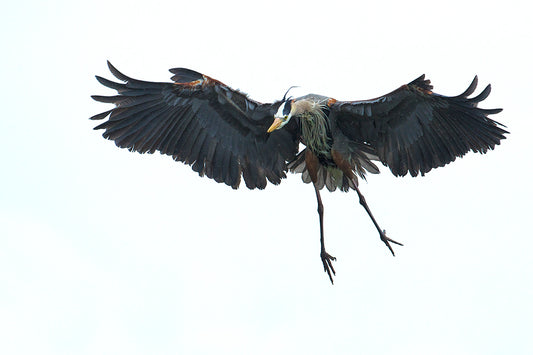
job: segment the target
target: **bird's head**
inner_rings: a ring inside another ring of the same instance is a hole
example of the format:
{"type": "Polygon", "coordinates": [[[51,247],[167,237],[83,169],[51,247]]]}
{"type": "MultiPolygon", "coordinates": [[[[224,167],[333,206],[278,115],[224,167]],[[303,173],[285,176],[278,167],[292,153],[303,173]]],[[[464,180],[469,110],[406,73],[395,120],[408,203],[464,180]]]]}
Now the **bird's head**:
{"type": "Polygon", "coordinates": [[[282,101],[281,105],[280,105],[278,110],[274,116],[274,120],[267,132],[270,133],[275,130],[281,129],[285,125],[289,122],[293,114],[292,109],[294,100],[290,98],[289,99],[282,101]]]}

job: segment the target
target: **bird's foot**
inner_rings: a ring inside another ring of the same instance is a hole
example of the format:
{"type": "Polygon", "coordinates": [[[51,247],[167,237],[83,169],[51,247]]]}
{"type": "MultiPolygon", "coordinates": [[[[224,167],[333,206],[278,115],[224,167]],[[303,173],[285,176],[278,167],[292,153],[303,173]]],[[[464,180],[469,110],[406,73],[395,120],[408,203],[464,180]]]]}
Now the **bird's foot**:
{"type": "Polygon", "coordinates": [[[395,255],[395,254],[390,244],[391,243],[397,244],[398,245],[403,246],[403,244],[391,239],[386,236],[386,234],[385,230],[379,230],[381,239],[385,244],[391,252],[394,257],[395,255]]]}
{"type": "Polygon", "coordinates": [[[335,271],[332,264],[332,261],[336,261],[336,258],[330,255],[324,250],[322,250],[320,255],[324,267],[324,271],[327,272],[328,275],[332,284],[333,284],[333,276],[335,275],[335,271]]]}

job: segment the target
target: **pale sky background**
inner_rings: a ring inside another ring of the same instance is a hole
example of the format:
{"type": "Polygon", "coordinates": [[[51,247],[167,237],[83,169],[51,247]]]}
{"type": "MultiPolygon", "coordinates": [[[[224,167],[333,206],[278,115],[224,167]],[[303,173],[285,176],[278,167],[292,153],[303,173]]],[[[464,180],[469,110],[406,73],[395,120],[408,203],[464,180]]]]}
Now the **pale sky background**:
{"type": "Polygon", "coordinates": [[[407,1],[265,1],[12,1],[3,5],[0,17],[1,59],[0,74],[2,167],[0,197],[0,354],[533,354],[533,301],[532,164],[531,133],[533,129],[532,95],[533,27],[526,1],[407,1]],[[493,93],[481,106],[487,108],[504,107],[504,112],[492,117],[506,124],[512,135],[487,155],[471,154],[422,178],[396,178],[384,167],[360,186],[376,217],[391,238],[404,243],[392,258],[354,194],[323,192],[327,249],[338,258],[336,284],[332,287],[320,263],[318,219],[313,188],[293,174],[280,185],[261,191],[237,190],[200,177],[187,166],[159,154],[144,156],[116,148],[113,142],[104,140],[88,118],[111,107],[91,100],[90,94],[114,94],[96,82],[94,74],[110,77],[106,65],[107,58],[126,74],[144,80],[168,81],[170,67],[189,67],[214,77],[262,102],[278,100],[291,84],[340,99],[367,99],[382,95],[425,73],[440,94],[459,95],[478,73],[481,88],[491,82],[493,93]]]}

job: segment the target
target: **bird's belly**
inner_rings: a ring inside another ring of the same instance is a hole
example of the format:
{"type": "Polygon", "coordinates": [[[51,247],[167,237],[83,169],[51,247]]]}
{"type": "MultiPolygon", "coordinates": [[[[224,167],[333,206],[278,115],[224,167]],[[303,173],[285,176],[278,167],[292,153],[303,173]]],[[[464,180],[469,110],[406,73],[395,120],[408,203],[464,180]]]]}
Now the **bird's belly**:
{"type": "Polygon", "coordinates": [[[318,152],[311,150],[313,153],[317,158],[320,164],[321,165],[325,167],[332,168],[337,168],[337,166],[332,157],[331,152],[332,151],[323,152],[325,151],[318,152]]]}

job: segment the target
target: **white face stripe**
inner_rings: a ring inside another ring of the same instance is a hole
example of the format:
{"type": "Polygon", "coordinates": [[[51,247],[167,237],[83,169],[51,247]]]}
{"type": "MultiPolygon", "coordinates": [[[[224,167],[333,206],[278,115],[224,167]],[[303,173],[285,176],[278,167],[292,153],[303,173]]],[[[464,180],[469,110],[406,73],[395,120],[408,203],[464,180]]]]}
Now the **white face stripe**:
{"type": "Polygon", "coordinates": [[[278,110],[274,116],[274,118],[277,118],[283,121],[281,122],[280,126],[276,129],[280,129],[290,121],[291,116],[290,111],[288,115],[285,115],[284,113],[285,105],[291,105],[291,103],[290,101],[286,101],[282,103],[278,109],[278,110]]]}
{"type": "Polygon", "coordinates": [[[289,100],[282,102],[278,109],[277,114],[276,112],[276,117],[290,116],[292,112],[293,108],[293,104],[294,100],[289,99],[289,100]]]}
{"type": "Polygon", "coordinates": [[[284,116],[283,112],[285,104],[285,102],[283,102],[279,107],[277,112],[276,113],[274,117],[277,118],[283,118],[284,116]]]}

